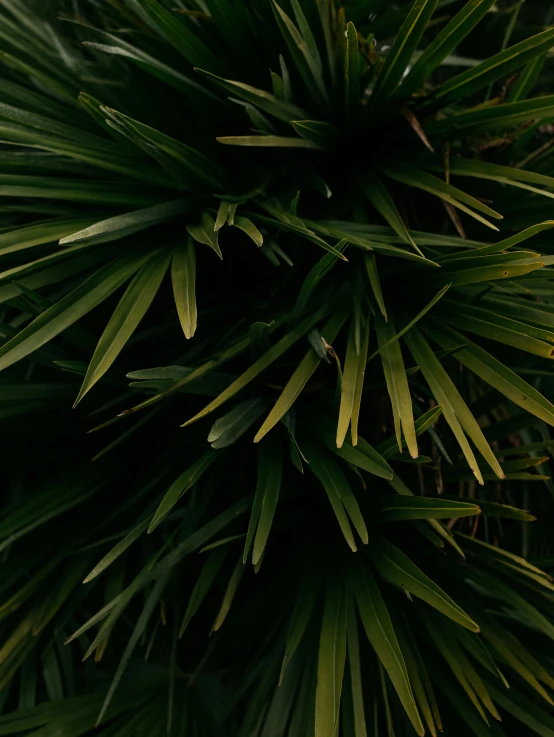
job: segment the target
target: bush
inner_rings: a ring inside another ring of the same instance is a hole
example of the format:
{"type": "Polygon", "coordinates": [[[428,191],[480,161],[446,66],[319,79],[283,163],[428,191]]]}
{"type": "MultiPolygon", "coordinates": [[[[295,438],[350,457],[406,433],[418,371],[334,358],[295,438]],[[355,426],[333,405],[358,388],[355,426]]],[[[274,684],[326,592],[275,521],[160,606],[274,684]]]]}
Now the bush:
{"type": "Polygon", "coordinates": [[[552,229],[554,96],[549,95],[554,14],[548,2],[350,0],[341,8],[331,0],[0,0],[2,67],[0,94],[1,426],[5,494],[0,527],[0,735],[131,737],[365,737],[372,735],[554,736],[554,684],[551,528],[553,486],[545,466],[551,450],[554,299],[552,229]]]}

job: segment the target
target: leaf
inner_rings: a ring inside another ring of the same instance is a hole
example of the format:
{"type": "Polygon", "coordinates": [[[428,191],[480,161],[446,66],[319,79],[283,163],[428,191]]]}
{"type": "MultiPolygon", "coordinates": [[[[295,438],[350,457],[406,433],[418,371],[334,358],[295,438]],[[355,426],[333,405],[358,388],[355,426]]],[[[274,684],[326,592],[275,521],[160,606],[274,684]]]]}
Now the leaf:
{"type": "Polygon", "coordinates": [[[75,243],[86,243],[90,245],[112,241],[120,239],[167,221],[186,211],[185,200],[174,201],[113,217],[96,223],[84,229],[73,233],[60,239],[60,245],[67,245],[75,243]]]}
{"type": "Polygon", "coordinates": [[[101,708],[96,724],[97,727],[101,722],[105,714],[127,666],[132,654],[142,635],[168,581],[169,573],[166,573],[157,580],[146,600],[144,607],[138,619],[124,651],[123,655],[115,673],[101,708]]]}
{"type": "Polygon", "coordinates": [[[516,404],[554,427],[554,406],[539,392],[521,378],[514,372],[483,349],[460,334],[450,328],[434,326],[429,334],[444,348],[451,348],[458,339],[463,339],[464,347],[456,352],[456,358],[474,373],[503,394],[516,404]]]}
{"type": "Polygon", "coordinates": [[[554,358],[554,349],[551,345],[554,341],[554,333],[528,325],[522,322],[505,317],[490,310],[456,302],[443,305],[443,319],[449,324],[488,338],[546,358],[554,358]]]}
{"type": "Polygon", "coordinates": [[[372,292],[381,313],[386,321],[388,318],[380,281],[377,267],[375,254],[369,253],[364,255],[364,260],[368,277],[372,292]]]}
{"type": "Polygon", "coordinates": [[[295,0],[293,7],[302,32],[298,30],[290,18],[278,4],[273,0],[272,4],[277,23],[297,68],[311,94],[320,102],[327,103],[327,93],[323,78],[321,60],[312,34],[308,23],[303,14],[300,4],[295,0]]]}
{"type": "Polygon", "coordinates": [[[183,495],[192,488],[192,487],[208,469],[218,456],[213,450],[209,450],[198,458],[195,462],[178,476],[168,489],[156,510],[150,523],[148,529],[148,534],[152,533],[164,518],[171,510],[183,495]]]}
{"type": "Polygon", "coordinates": [[[196,91],[205,95],[209,95],[203,87],[194,81],[140,49],[126,42],[118,35],[102,32],[102,36],[111,43],[103,43],[84,41],[83,45],[88,48],[103,53],[128,59],[163,81],[186,94],[196,91]]]}
{"type": "Polygon", "coordinates": [[[277,505],[280,492],[283,469],[283,457],[280,439],[272,436],[258,446],[258,472],[256,489],[243,557],[244,564],[253,544],[252,562],[255,567],[262,558],[268,539],[277,505]]]}
{"type": "Polygon", "coordinates": [[[237,216],[234,219],[233,225],[247,234],[254,242],[256,246],[261,247],[264,241],[263,236],[256,226],[248,218],[237,216]]]}
{"type": "Polygon", "coordinates": [[[446,104],[453,100],[459,100],[463,97],[471,95],[496,80],[506,76],[549,50],[554,44],[554,29],[550,29],[523,41],[487,59],[476,66],[466,70],[440,86],[434,93],[434,99],[446,104]]]}
{"type": "Polygon", "coordinates": [[[388,53],[375,85],[371,99],[371,106],[378,109],[378,105],[392,96],[402,79],[421,38],[437,4],[437,0],[415,0],[399,31],[392,48],[388,53]]]}
{"type": "Polygon", "coordinates": [[[101,574],[107,568],[135,542],[146,530],[148,526],[148,520],[145,520],[134,528],[116,545],[108,553],[92,570],[83,581],[84,584],[88,583],[101,574]]]}
{"type": "Polygon", "coordinates": [[[280,682],[282,682],[285,669],[296,651],[307,629],[314,612],[322,582],[320,574],[317,570],[309,570],[304,576],[297,595],[288,630],[284,657],[281,671],[280,682]]]}
{"type": "Polygon", "coordinates": [[[47,309],[14,337],[0,348],[0,371],[40,348],[97,306],[127,281],[144,263],[144,256],[131,258],[121,258],[105,266],[80,284],[71,292],[47,309]]]}
{"type": "Polygon", "coordinates": [[[296,133],[312,143],[318,148],[323,149],[330,148],[336,143],[340,135],[340,131],[334,126],[327,122],[311,120],[292,120],[291,124],[296,133]]]}
{"type": "Polygon", "coordinates": [[[431,310],[434,306],[447,292],[450,286],[449,284],[446,284],[432,299],[410,322],[387,341],[384,343],[382,348],[380,347],[369,358],[368,362],[377,356],[377,355],[397,341],[410,330],[424,316],[431,310]]]}
{"type": "Polygon", "coordinates": [[[188,599],[187,608],[180,626],[178,637],[181,638],[188,626],[191,620],[196,613],[210,590],[215,579],[218,574],[227,555],[228,549],[224,546],[216,549],[210,552],[188,599]]]}
{"type": "Polygon", "coordinates": [[[171,267],[171,275],[174,298],[180,323],[186,338],[189,339],[193,337],[196,331],[197,325],[196,282],[196,259],[194,246],[191,238],[187,238],[186,243],[178,245],[174,252],[171,267]]]}
{"type": "MultiPolygon", "coordinates": [[[[300,395],[311,377],[321,363],[322,357],[312,348],[307,353],[288,381],[278,399],[254,438],[254,442],[258,443],[286,414],[300,395]]],[[[346,319],[344,313],[335,312],[322,329],[321,334],[328,344],[332,344],[346,319]]]]}
{"type": "Polygon", "coordinates": [[[376,476],[390,480],[393,476],[393,472],[384,458],[367,443],[362,438],[358,438],[358,445],[355,447],[346,442],[341,448],[336,448],[336,442],[327,441],[327,444],[338,456],[351,465],[364,470],[376,476]]]}
{"type": "Polygon", "coordinates": [[[210,246],[222,260],[223,256],[218,241],[218,233],[215,229],[215,222],[208,213],[204,212],[201,217],[201,225],[188,225],[187,230],[194,240],[200,243],[210,246]]]}
{"type": "Polygon", "coordinates": [[[352,445],[356,446],[358,441],[358,421],[368,352],[370,325],[369,315],[359,317],[361,333],[359,351],[356,345],[356,324],[357,320],[354,316],[351,321],[341,386],[341,395],[336,440],[337,448],[342,448],[349,426],[351,431],[352,445]]]}
{"type": "Polygon", "coordinates": [[[144,23],[173,46],[192,65],[199,64],[217,68],[221,66],[219,58],[201,39],[200,35],[191,29],[175,14],[166,9],[156,0],[128,0],[128,5],[144,23]]]}
{"type": "Polygon", "coordinates": [[[367,732],[364,705],[362,672],[358,635],[358,628],[353,598],[349,597],[346,602],[347,612],[347,648],[350,671],[350,678],[353,703],[354,719],[355,737],[367,737],[367,732]]]}
{"type": "Polygon", "coordinates": [[[346,647],[347,627],[344,589],[338,581],[332,579],[327,587],[319,645],[316,694],[315,701],[315,737],[333,737],[337,734],[339,719],[343,677],[346,658],[346,647]]]}
{"type": "Polygon", "coordinates": [[[376,582],[369,570],[358,565],[350,571],[350,577],[351,587],[355,597],[359,614],[367,636],[379,659],[389,676],[407,715],[417,734],[423,737],[424,729],[415,702],[405,663],[401,652],[389,614],[376,582]]]}
{"type": "Polygon", "coordinates": [[[287,102],[280,100],[273,95],[267,92],[236,81],[224,79],[201,69],[195,70],[206,76],[235,95],[237,95],[243,99],[259,108],[265,112],[283,121],[288,122],[294,120],[307,118],[308,114],[296,106],[287,102]]]}
{"type": "Polygon", "coordinates": [[[350,525],[349,517],[364,544],[368,544],[368,531],[356,499],[347,481],[338,464],[329,457],[316,446],[306,443],[304,450],[310,469],[320,481],[326,492],[340,527],[347,543],[354,553],[357,549],[350,525]]]}
{"type": "MultiPolygon", "coordinates": [[[[415,423],[415,430],[417,436],[421,435],[434,425],[442,413],[442,407],[438,406],[435,406],[419,417],[415,423]]],[[[390,458],[398,455],[398,446],[395,438],[390,438],[389,440],[385,440],[377,446],[384,458],[390,458]]],[[[403,445],[406,443],[402,440],[403,445]]]]}
{"type": "MultiPolygon", "coordinates": [[[[333,254],[326,254],[316,263],[308,273],[299,292],[293,311],[293,317],[298,317],[305,309],[313,292],[322,279],[326,276],[336,263],[336,259],[333,254]]],[[[346,240],[341,240],[336,247],[337,251],[342,252],[347,245],[346,240]]]]}
{"type": "Polygon", "coordinates": [[[417,497],[413,496],[405,497],[386,496],[380,501],[379,515],[383,522],[390,522],[423,519],[448,519],[479,515],[481,511],[478,505],[464,502],[447,500],[439,498],[417,497]]]}
{"type": "Polygon", "coordinates": [[[441,119],[426,123],[425,129],[428,134],[437,134],[452,130],[464,135],[469,135],[497,130],[506,131],[513,127],[526,123],[531,120],[540,120],[554,117],[554,96],[545,96],[522,101],[457,113],[441,119]]]}
{"type": "Polygon", "coordinates": [[[127,116],[111,108],[102,107],[102,112],[108,116],[108,125],[129,139],[132,143],[154,159],[181,185],[188,189],[196,190],[199,184],[220,188],[224,179],[224,174],[217,164],[199,151],[161,132],[127,116]]]}
{"type": "Polygon", "coordinates": [[[364,193],[369,201],[383,217],[394,231],[399,235],[402,240],[411,245],[420,253],[412,237],[408,231],[388,190],[383,182],[376,174],[372,174],[371,177],[367,176],[360,180],[360,184],[364,193]]]}
{"type": "Polygon", "coordinates": [[[473,441],[489,465],[499,478],[503,479],[504,475],[477,422],[470,411],[447,373],[416,327],[406,335],[405,340],[416,361],[420,367],[437,401],[442,407],[445,418],[453,431],[468,462],[479,483],[483,482],[475,457],[464,434],[464,430],[473,441]]]}
{"type": "Polygon", "coordinates": [[[481,509],[483,515],[488,516],[495,516],[500,518],[511,519],[530,522],[536,520],[536,517],[531,514],[527,511],[510,506],[484,500],[479,500],[478,504],[481,509]]]}
{"type": "Polygon", "coordinates": [[[382,537],[372,543],[372,561],[383,578],[394,585],[406,590],[425,601],[450,619],[473,632],[479,632],[478,625],[439,587],[420,570],[403,552],[382,537]]]}
{"type": "Polygon", "coordinates": [[[25,226],[7,230],[0,233],[0,255],[4,255],[47,243],[54,242],[71,234],[83,227],[89,226],[95,219],[90,216],[78,218],[55,218],[49,221],[42,221],[25,226]]]}
{"type": "Polygon", "coordinates": [[[320,147],[312,141],[302,138],[298,138],[270,135],[252,135],[248,136],[232,136],[218,137],[217,141],[225,145],[255,147],[275,147],[296,148],[317,149],[320,147]]]}
{"type": "Polygon", "coordinates": [[[293,345],[321,319],[323,313],[317,312],[298,324],[296,328],[291,331],[282,338],[271,348],[256,361],[242,374],[223,392],[200,412],[186,422],[183,426],[187,426],[210,413],[229,399],[248,384],[261,372],[268,367],[293,345]]]}
{"type": "Polygon", "coordinates": [[[244,571],[244,566],[240,558],[234,569],[225,592],[221,605],[213,625],[212,631],[217,632],[223,624],[229,612],[235,596],[236,592],[244,571]]]}
{"type": "Polygon", "coordinates": [[[491,685],[487,684],[488,689],[495,702],[518,720],[518,722],[525,724],[534,732],[542,737],[554,737],[554,720],[550,714],[536,705],[533,701],[525,696],[521,693],[510,694],[509,698],[501,691],[491,685]]]}
{"type": "Polygon", "coordinates": [[[240,403],[233,409],[213,424],[207,439],[211,443],[211,447],[215,449],[220,449],[228,446],[232,444],[245,433],[264,411],[266,407],[266,403],[259,396],[240,403]]]}
{"type": "Polygon", "coordinates": [[[421,87],[430,74],[437,69],[443,60],[456,50],[460,44],[475,26],[479,23],[497,0],[469,0],[460,10],[428,45],[420,56],[403,82],[399,91],[404,95],[411,94],[421,87]]]}
{"type": "Polygon", "coordinates": [[[159,289],[170,263],[170,253],[166,250],[161,250],[141,268],[131,282],[117,306],[100,339],[89,365],[75,404],[75,406],[100,379],[112,365],[150,307],[159,289]]]}
{"type": "Polygon", "coordinates": [[[378,315],[376,321],[376,332],[383,365],[388,392],[392,403],[395,430],[399,451],[402,452],[402,430],[408,450],[412,458],[417,458],[419,454],[413,415],[411,396],[399,342],[392,342],[395,335],[395,328],[392,321],[388,322],[378,315]]]}
{"type": "Polygon", "coordinates": [[[381,171],[391,178],[402,183],[430,193],[438,197],[454,207],[458,208],[483,224],[495,230],[499,229],[473,211],[476,210],[496,219],[503,219],[501,215],[470,195],[422,170],[411,166],[404,162],[398,164],[394,163],[381,167],[381,171]]]}

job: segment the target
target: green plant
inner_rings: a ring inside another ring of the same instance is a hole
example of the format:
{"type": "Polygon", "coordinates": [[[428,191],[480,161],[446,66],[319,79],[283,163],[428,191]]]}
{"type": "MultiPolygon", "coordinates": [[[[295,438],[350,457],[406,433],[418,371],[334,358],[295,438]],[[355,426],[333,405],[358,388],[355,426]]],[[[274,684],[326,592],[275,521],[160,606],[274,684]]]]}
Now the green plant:
{"type": "Polygon", "coordinates": [[[5,499],[0,518],[0,734],[207,737],[365,737],[369,735],[554,735],[553,692],[552,484],[547,469],[554,413],[549,364],[554,355],[553,145],[554,96],[548,95],[554,17],[548,3],[432,0],[409,2],[306,0],[55,0],[48,3],[0,0],[2,79],[0,87],[0,409],[5,499]]]}

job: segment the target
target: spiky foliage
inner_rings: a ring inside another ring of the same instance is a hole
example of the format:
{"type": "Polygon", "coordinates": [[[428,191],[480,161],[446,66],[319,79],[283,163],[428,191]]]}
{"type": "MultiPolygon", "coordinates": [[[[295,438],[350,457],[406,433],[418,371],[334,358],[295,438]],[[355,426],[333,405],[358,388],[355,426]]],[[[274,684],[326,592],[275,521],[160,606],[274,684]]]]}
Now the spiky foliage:
{"type": "Polygon", "coordinates": [[[1,424],[4,503],[0,526],[0,694],[2,735],[136,737],[366,737],[370,735],[554,735],[553,599],[551,539],[552,487],[544,464],[554,444],[549,360],[554,354],[553,218],[553,101],[548,53],[554,43],[550,2],[349,0],[342,8],[330,0],[0,0],[2,79],[0,87],[1,424]]]}

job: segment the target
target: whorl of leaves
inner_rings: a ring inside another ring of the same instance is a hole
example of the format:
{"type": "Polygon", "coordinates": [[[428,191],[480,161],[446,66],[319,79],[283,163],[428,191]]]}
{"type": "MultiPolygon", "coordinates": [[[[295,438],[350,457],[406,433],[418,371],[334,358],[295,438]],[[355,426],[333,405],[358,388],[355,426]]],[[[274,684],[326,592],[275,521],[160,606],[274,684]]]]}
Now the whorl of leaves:
{"type": "Polygon", "coordinates": [[[0,734],[42,737],[351,737],[421,735],[554,736],[552,485],[546,464],[552,451],[554,326],[554,103],[552,65],[554,11],[550,2],[513,0],[347,0],[184,0],[0,0],[0,401],[3,496],[0,520],[0,734]]]}

